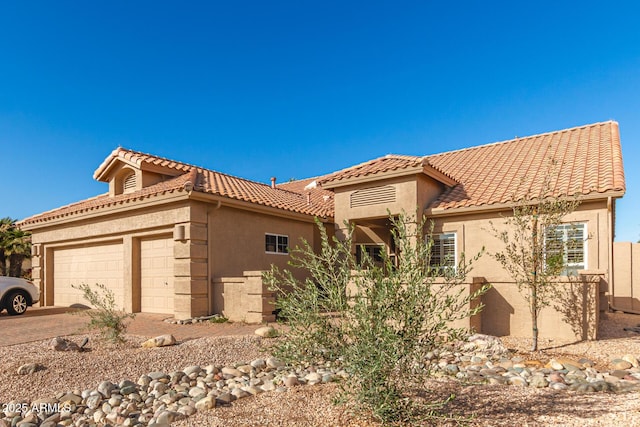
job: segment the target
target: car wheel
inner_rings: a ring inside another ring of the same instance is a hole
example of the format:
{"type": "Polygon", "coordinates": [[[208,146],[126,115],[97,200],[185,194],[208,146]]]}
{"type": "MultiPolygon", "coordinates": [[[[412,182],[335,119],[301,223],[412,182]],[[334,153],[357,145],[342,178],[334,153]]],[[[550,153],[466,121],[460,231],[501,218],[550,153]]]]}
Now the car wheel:
{"type": "Polygon", "coordinates": [[[28,303],[27,298],[24,293],[20,292],[14,292],[9,295],[6,301],[6,306],[7,312],[11,315],[20,315],[25,313],[27,309],[28,303]]]}

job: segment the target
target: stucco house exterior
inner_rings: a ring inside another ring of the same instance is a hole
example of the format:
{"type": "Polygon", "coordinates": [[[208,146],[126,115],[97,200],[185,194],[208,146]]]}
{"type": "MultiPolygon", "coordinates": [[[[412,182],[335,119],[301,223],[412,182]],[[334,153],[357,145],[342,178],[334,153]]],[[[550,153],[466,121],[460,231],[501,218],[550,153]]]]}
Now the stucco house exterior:
{"type": "MultiPolygon", "coordinates": [[[[598,310],[606,308],[606,293],[610,287],[616,199],[624,196],[625,186],[618,123],[610,121],[422,157],[389,155],[320,177],[278,184],[258,183],[199,167],[122,148],[115,149],[96,170],[93,178],[109,184],[110,192],[25,219],[20,226],[33,233],[33,279],[42,288],[44,305],[83,304],[81,297],[71,284],[103,282],[111,288],[126,311],[166,313],[179,319],[221,312],[233,319],[257,322],[273,320],[271,296],[261,281],[260,272],[275,264],[284,268],[289,257],[288,251],[303,238],[315,246],[320,244],[313,218],[318,217],[339,239],[344,233],[344,220],[357,226],[354,251],[393,252],[387,215],[418,211],[434,223],[436,261],[455,259],[463,253],[477,253],[483,246],[489,251],[499,250],[501,243],[487,231],[490,220],[497,224],[511,212],[511,201],[540,188],[551,157],[561,165],[552,189],[556,195],[578,195],[582,205],[566,219],[582,232],[582,244],[571,257],[574,270],[583,274],[586,295],[595,305],[589,309],[590,323],[597,322],[598,310]]],[[[487,281],[494,287],[483,298],[487,308],[472,324],[481,331],[498,335],[528,333],[528,308],[508,275],[491,256],[484,256],[474,269],[468,286],[487,281]]],[[[560,311],[548,308],[541,317],[541,334],[567,336],[576,333],[560,311]]],[[[591,330],[584,337],[596,337],[591,330]]]]}

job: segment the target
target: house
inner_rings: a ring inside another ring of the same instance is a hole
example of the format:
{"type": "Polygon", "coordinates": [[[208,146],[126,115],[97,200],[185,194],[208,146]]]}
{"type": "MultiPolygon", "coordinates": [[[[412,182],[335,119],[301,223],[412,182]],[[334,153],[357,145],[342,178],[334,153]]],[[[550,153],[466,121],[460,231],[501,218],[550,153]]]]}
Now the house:
{"type": "MultiPolygon", "coordinates": [[[[304,239],[317,248],[320,240],[313,219],[318,218],[339,238],[344,235],[344,221],[356,225],[356,250],[393,252],[388,220],[389,213],[416,212],[426,215],[434,224],[436,261],[454,260],[463,253],[476,253],[484,246],[490,251],[499,250],[500,242],[486,231],[490,221],[498,223],[511,212],[511,201],[541,187],[550,157],[562,164],[552,189],[556,195],[578,194],[582,202],[579,208],[566,219],[584,234],[572,267],[583,274],[588,296],[596,304],[587,312],[591,329],[606,301],[600,298],[610,287],[616,199],[623,196],[625,188],[618,124],[610,121],[423,157],[389,155],[320,177],[278,184],[263,184],[167,159],[122,148],[115,149],[96,170],[93,178],[109,184],[110,192],[22,220],[21,227],[33,233],[33,279],[42,288],[44,305],[84,304],[73,284],[102,282],[114,290],[118,302],[128,311],[166,313],[180,319],[220,312],[235,320],[260,321],[273,319],[270,293],[262,283],[260,273],[272,264],[285,267],[289,249],[304,239]]],[[[469,286],[486,280],[494,286],[483,298],[487,308],[475,325],[485,333],[528,335],[528,308],[509,277],[491,256],[484,256],[474,269],[469,286]]],[[[566,336],[574,332],[564,313],[550,308],[542,315],[541,334],[566,336]]]]}

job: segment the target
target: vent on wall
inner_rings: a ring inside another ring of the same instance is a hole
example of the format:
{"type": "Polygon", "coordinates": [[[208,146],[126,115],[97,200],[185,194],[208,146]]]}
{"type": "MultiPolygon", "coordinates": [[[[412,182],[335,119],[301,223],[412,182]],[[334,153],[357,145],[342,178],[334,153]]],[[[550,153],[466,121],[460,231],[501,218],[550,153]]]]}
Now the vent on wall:
{"type": "Polygon", "coordinates": [[[396,190],[395,186],[388,185],[388,186],[373,187],[356,191],[350,195],[350,207],[352,208],[387,203],[392,203],[396,201],[396,190]]]}
{"type": "Polygon", "coordinates": [[[131,173],[131,174],[127,176],[124,180],[123,185],[123,192],[125,193],[132,192],[136,190],[136,177],[135,173],[131,173]]]}

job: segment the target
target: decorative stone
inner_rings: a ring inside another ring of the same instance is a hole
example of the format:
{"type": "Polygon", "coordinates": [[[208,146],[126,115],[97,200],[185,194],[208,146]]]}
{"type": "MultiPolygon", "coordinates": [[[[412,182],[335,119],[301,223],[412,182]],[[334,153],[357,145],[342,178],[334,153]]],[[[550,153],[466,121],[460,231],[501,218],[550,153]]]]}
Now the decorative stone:
{"type": "Polygon", "coordinates": [[[627,354],[623,356],[622,359],[623,360],[631,364],[633,366],[631,367],[637,368],[639,367],[639,363],[637,358],[634,356],[630,354],[627,354]]]}
{"type": "Polygon", "coordinates": [[[207,396],[195,403],[195,408],[197,411],[201,411],[208,410],[215,408],[216,404],[216,402],[215,398],[211,396],[207,396]]]}
{"type": "Polygon", "coordinates": [[[273,357],[266,359],[267,368],[272,369],[277,369],[285,366],[284,362],[274,357],[273,357]]]}
{"type": "Polygon", "coordinates": [[[50,343],[50,348],[56,351],[81,351],[80,347],[75,343],[69,340],[65,339],[61,337],[54,337],[50,343]]]}
{"type": "Polygon", "coordinates": [[[103,382],[99,384],[97,389],[100,394],[104,397],[106,398],[110,398],[113,390],[117,387],[112,383],[108,381],[103,381],[103,382]]]}
{"type": "Polygon", "coordinates": [[[41,365],[37,363],[28,363],[30,364],[25,364],[19,367],[17,371],[18,375],[30,375],[36,372],[45,368],[41,365]]]}
{"type": "Polygon", "coordinates": [[[223,367],[221,371],[222,375],[226,377],[231,378],[238,377],[242,377],[244,373],[237,369],[229,367],[223,367]]]}
{"type": "Polygon", "coordinates": [[[611,368],[615,370],[626,370],[631,368],[632,367],[631,363],[621,359],[616,359],[611,362],[611,368]]]}
{"type": "Polygon", "coordinates": [[[162,347],[167,346],[171,346],[176,344],[176,340],[174,336],[170,334],[167,334],[159,336],[150,339],[142,343],[141,347],[146,348],[162,347]]]}
{"type": "Polygon", "coordinates": [[[255,334],[261,337],[266,338],[274,338],[278,336],[279,334],[277,330],[271,326],[266,325],[257,329],[256,328],[255,334]]]}

